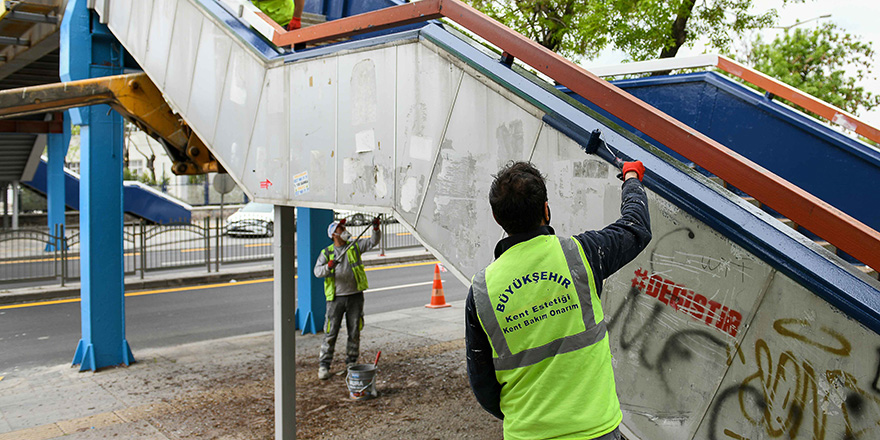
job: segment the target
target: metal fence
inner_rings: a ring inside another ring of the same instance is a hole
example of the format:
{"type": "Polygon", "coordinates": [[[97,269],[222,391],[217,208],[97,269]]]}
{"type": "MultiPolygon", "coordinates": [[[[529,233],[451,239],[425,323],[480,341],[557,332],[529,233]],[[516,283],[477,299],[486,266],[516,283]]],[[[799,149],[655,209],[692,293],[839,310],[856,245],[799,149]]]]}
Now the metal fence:
{"type": "MultiPolygon", "coordinates": [[[[220,270],[222,266],[273,259],[273,222],[250,219],[233,223],[224,222],[219,219],[206,219],[184,224],[155,225],[142,222],[125,224],[123,230],[123,266],[125,274],[144,277],[146,273],[173,269],[202,267],[208,272],[220,270]]],[[[78,227],[65,228],[59,227],[51,231],[44,226],[14,229],[0,229],[0,285],[31,282],[45,280],[55,280],[63,284],[80,279],[80,231],[78,227]]],[[[399,223],[383,223],[383,236],[378,251],[383,254],[386,250],[420,246],[416,239],[399,223]]],[[[354,221],[349,230],[355,237],[365,228],[370,228],[369,222],[354,221]]],[[[363,237],[369,237],[372,231],[367,229],[363,237]]],[[[365,214],[367,219],[372,219],[372,214],[365,214]]]]}

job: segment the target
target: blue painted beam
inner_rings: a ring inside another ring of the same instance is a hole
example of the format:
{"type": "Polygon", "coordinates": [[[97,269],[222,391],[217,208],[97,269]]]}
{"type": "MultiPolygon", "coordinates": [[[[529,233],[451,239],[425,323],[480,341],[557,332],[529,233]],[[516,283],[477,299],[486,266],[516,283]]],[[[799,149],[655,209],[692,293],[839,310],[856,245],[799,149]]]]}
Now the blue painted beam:
{"type": "MultiPolygon", "coordinates": [[[[125,336],[125,324],[123,270],[123,237],[122,188],[123,118],[104,104],[79,110],[73,120],[81,125],[81,178],[80,182],[81,270],[81,338],[76,349],[72,363],[80,366],[81,371],[98,369],[122,364],[128,365],[135,361],[125,336]]],[[[87,0],[72,0],[67,3],[61,29],[61,78],[66,81],[121,74],[123,70],[124,50],[104,25],[100,24],[97,15],[87,8],[87,0]]]]}
{"type": "Polygon", "coordinates": [[[296,218],[297,228],[297,271],[298,275],[297,292],[296,328],[301,330],[302,334],[317,333],[324,328],[326,304],[324,293],[323,280],[315,277],[313,269],[318,256],[321,250],[330,244],[330,240],[327,235],[327,227],[333,220],[333,211],[307,208],[297,208],[296,218]]]}
{"type": "MultiPolygon", "coordinates": [[[[71,125],[69,116],[65,115],[63,123],[63,134],[48,134],[47,150],[48,156],[46,183],[46,190],[49,233],[58,236],[66,226],[66,198],[64,164],[71,136],[71,125]]],[[[60,247],[60,243],[52,243],[47,245],[45,250],[51,252],[60,247]]]]}

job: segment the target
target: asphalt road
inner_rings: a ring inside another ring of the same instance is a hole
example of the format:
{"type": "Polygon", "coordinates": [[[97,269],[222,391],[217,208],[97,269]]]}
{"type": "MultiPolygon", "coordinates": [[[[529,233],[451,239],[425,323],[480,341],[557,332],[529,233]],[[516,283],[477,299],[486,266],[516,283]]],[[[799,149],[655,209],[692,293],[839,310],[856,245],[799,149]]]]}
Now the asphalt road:
{"type": "MultiPolygon", "coordinates": [[[[273,291],[271,279],[213,285],[126,293],[126,312],[127,338],[136,358],[139,349],[167,346],[273,330],[272,297],[273,291]]],[[[0,307],[0,376],[25,368],[60,364],[71,360],[81,333],[80,324],[80,304],[78,300],[65,300],[0,307]]],[[[430,301],[434,263],[411,263],[398,265],[371,267],[366,268],[371,289],[366,292],[365,314],[369,314],[422,306],[430,301]]],[[[447,302],[466,298],[467,288],[449,273],[442,273],[444,292],[447,302]]]]}

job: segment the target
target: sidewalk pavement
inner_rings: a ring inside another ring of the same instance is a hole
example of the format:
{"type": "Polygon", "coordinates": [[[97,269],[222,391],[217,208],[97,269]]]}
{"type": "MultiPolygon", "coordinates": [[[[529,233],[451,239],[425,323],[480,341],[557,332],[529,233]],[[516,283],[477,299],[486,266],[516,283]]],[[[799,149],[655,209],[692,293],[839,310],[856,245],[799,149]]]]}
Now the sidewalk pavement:
{"type": "MultiPolygon", "coordinates": [[[[224,373],[236,372],[242,376],[254,375],[246,364],[256,359],[267,359],[270,364],[273,353],[273,333],[267,332],[163,348],[142,350],[137,353],[138,362],[129,367],[105,369],[99,372],[81,372],[67,364],[19,371],[0,379],[0,440],[44,440],[58,438],[77,440],[114,437],[135,440],[167,440],[169,429],[161,420],[178,420],[186,415],[187,406],[194,400],[209,400],[219,395],[233,393],[245,397],[250,390],[248,386],[236,387],[230,382],[210,379],[224,373]]],[[[417,348],[464,340],[464,301],[454,301],[449,308],[440,309],[414,308],[369,315],[364,318],[371,331],[363,333],[362,347],[398,347],[417,348]]],[[[302,335],[296,333],[297,364],[304,357],[314,357],[321,343],[322,335],[302,335]]],[[[272,422],[272,412],[267,408],[267,424],[272,422]]]]}
{"type": "MultiPolygon", "coordinates": [[[[142,280],[139,274],[125,276],[125,291],[132,291],[220,283],[236,280],[240,281],[250,279],[269,278],[273,277],[273,263],[264,261],[255,263],[242,263],[224,266],[218,271],[210,272],[204,267],[165,270],[149,273],[142,280]]],[[[45,285],[8,289],[0,289],[0,305],[67,298],[80,297],[80,282],[63,285],[45,285]]],[[[363,260],[367,266],[434,260],[436,258],[422,247],[388,250],[382,257],[377,250],[364,253],[363,260]]]]}

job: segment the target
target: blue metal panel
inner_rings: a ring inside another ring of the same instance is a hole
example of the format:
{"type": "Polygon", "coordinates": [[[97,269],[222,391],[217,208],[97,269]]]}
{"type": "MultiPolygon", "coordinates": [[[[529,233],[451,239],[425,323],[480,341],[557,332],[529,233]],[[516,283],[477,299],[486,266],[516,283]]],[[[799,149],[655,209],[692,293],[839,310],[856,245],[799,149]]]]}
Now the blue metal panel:
{"type": "Polygon", "coordinates": [[[296,218],[297,228],[297,271],[298,275],[297,292],[296,328],[301,330],[302,334],[317,333],[324,328],[326,302],[324,294],[323,280],[315,277],[312,269],[321,250],[331,243],[327,235],[327,227],[333,220],[333,211],[307,208],[297,208],[296,218]]]}
{"type": "MultiPolygon", "coordinates": [[[[131,185],[123,188],[123,201],[124,211],[137,217],[160,224],[175,223],[181,222],[186,223],[191,220],[191,213],[184,204],[171,199],[162,197],[140,187],[131,185]]],[[[71,209],[79,210],[80,181],[76,176],[68,172],[63,172],[63,184],[64,204],[71,209]]],[[[47,183],[48,167],[46,162],[41,161],[38,165],[32,180],[21,183],[46,196],[51,197],[51,191],[47,183]]]]}
{"type": "Polygon", "coordinates": [[[473,67],[547,113],[546,122],[585,146],[591,130],[603,124],[606,130],[611,129],[632,141],[616,145],[620,158],[636,158],[644,162],[647,169],[645,183],[647,187],[754,254],[875,332],[880,333],[880,292],[862,279],[813,251],[769,223],[758,221],[754,215],[738,203],[704,185],[670,163],[664,153],[653,148],[610,120],[588,108],[579,109],[571,105],[554,90],[547,90],[518,74],[437,26],[433,25],[422,28],[421,35],[456,55],[473,67]]]}
{"type": "Polygon", "coordinates": [[[324,9],[326,1],[324,0],[299,0],[305,2],[303,9],[305,13],[309,13],[321,15],[325,15],[324,9]]]}
{"type": "MultiPolygon", "coordinates": [[[[123,364],[128,365],[134,361],[125,334],[122,223],[122,160],[123,130],[122,117],[104,104],[81,113],[81,170],[80,193],[83,199],[80,214],[81,238],[81,314],[82,335],[72,361],[82,371],[123,364]]],[[[104,25],[100,24],[97,15],[87,9],[87,0],[71,0],[66,7],[64,21],[71,20],[71,25],[63,26],[61,35],[62,75],[64,80],[75,80],[123,73],[124,50],[104,25]]]]}
{"type": "Polygon", "coordinates": [[[342,16],[347,17],[382,9],[406,3],[398,0],[360,0],[354,1],[350,0],[346,2],[342,16]]]}
{"type": "MultiPolygon", "coordinates": [[[[880,180],[880,152],[842,134],[806,116],[761,95],[714,72],[703,72],[692,74],[618,81],[614,84],[809,192],[875,229],[880,230],[880,196],[869,191],[853,191],[852,188],[870,188],[880,180]]],[[[688,164],[688,161],[665,147],[654,142],[661,149],[688,164]]]]}
{"type": "MultiPolygon", "coordinates": [[[[64,82],[80,79],[89,78],[90,66],[90,53],[85,50],[79,50],[75,48],[91,47],[91,37],[90,33],[91,21],[90,14],[82,12],[82,5],[72,1],[67,3],[60,29],[61,40],[60,45],[59,70],[60,78],[64,82]]],[[[71,117],[71,123],[75,125],[81,125],[90,108],[84,107],[67,110],[71,117]]]]}
{"type": "MultiPolygon", "coordinates": [[[[38,164],[31,181],[21,181],[22,184],[48,197],[49,193],[48,180],[48,167],[47,163],[41,160],[38,164]]],[[[79,210],[79,180],[68,172],[64,171],[64,192],[65,197],[64,202],[67,207],[74,210],[79,210]]]]}
{"type": "MultiPolygon", "coordinates": [[[[54,234],[66,226],[65,207],[66,194],[65,187],[64,161],[67,153],[71,135],[71,126],[69,114],[65,114],[63,122],[63,134],[49,134],[47,145],[48,160],[46,176],[46,189],[49,233],[54,234]]],[[[45,251],[56,251],[56,244],[48,244],[45,251]]]]}
{"type": "Polygon", "coordinates": [[[346,0],[325,0],[324,2],[323,13],[328,21],[337,19],[342,18],[345,7],[346,0]]]}
{"type": "Polygon", "coordinates": [[[155,194],[148,190],[141,187],[140,186],[124,186],[124,193],[123,204],[125,211],[139,217],[159,224],[180,223],[189,223],[191,220],[191,213],[185,206],[181,204],[155,194]]]}

